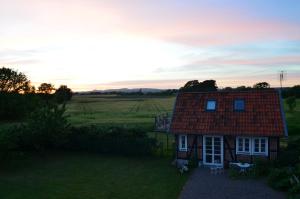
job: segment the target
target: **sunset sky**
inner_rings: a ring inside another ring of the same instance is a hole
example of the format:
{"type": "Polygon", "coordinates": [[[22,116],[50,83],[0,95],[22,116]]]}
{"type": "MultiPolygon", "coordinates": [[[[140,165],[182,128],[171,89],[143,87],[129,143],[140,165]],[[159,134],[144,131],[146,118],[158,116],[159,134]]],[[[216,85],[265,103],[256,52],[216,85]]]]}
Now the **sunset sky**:
{"type": "Polygon", "coordinates": [[[138,88],[142,87],[161,88],[177,88],[181,86],[188,80],[197,79],[201,81],[207,79],[216,79],[219,87],[245,85],[252,85],[259,81],[267,81],[274,87],[279,85],[278,74],[282,69],[288,74],[284,86],[300,84],[300,0],[189,0],[185,1],[179,0],[0,0],[0,66],[13,68],[25,73],[36,86],[42,82],[51,82],[57,87],[61,84],[66,84],[74,90],[85,90],[119,88],[138,88]]]}

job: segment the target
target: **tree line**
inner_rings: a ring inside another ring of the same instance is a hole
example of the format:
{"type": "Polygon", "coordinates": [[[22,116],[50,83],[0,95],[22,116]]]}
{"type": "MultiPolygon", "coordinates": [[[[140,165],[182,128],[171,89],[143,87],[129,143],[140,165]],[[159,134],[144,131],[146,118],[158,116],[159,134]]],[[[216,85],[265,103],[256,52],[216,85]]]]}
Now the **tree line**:
{"type": "Polygon", "coordinates": [[[28,78],[24,73],[13,70],[13,69],[2,67],[0,70],[0,121],[13,121],[25,119],[28,115],[39,108],[51,103],[59,105],[64,103],[68,101],[72,98],[72,90],[65,85],[61,85],[58,89],[55,89],[54,85],[50,83],[42,83],[37,89],[33,86],[28,78]]]}

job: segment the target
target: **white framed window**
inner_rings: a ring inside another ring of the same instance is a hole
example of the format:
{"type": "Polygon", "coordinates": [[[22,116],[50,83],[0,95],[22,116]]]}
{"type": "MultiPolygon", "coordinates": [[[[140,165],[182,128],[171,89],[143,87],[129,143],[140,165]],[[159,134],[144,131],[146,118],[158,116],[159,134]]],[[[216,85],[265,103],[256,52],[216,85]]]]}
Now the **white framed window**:
{"type": "Polygon", "coordinates": [[[247,137],[237,137],[236,142],[236,153],[239,154],[250,154],[251,152],[251,138],[247,137]]]}
{"type": "Polygon", "coordinates": [[[187,135],[179,135],[179,144],[178,142],[179,146],[179,151],[187,151],[187,135]]]}
{"type": "Polygon", "coordinates": [[[206,110],[209,111],[215,111],[216,109],[216,100],[208,100],[206,106],[206,110]]]}
{"type": "Polygon", "coordinates": [[[248,137],[237,137],[236,140],[236,154],[240,154],[259,155],[263,155],[267,156],[268,154],[268,138],[264,137],[256,137],[252,138],[248,137]]]}
{"type": "Polygon", "coordinates": [[[268,155],[268,139],[265,137],[256,137],[252,139],[252,153],[255,155],[268,155]]]}

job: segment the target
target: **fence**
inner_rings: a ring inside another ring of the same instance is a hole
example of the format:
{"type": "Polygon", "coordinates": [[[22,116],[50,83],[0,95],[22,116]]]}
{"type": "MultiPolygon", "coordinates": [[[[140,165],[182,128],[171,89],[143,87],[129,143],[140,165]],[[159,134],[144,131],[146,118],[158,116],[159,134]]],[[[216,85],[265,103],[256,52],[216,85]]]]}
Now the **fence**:
{"type": "Polygon", "coordinates": [[[163,157],[167,157],[174,158],[175,156],[175,139],[173,134],[162,132],[150,132],[149,135],[149,137],[155,138],[157,141],[158,146],[157,147],[156,155],[163,157]]]}

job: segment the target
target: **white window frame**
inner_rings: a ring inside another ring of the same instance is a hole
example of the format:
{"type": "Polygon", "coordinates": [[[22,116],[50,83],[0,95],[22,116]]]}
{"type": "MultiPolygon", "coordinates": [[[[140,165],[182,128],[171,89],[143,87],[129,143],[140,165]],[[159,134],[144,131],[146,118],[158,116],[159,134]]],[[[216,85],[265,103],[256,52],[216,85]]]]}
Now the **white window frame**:
{"type": "Polygon", "coordinates": [[[179,147],[179,151],[187,151],[187,135],[181,135],[183,134],[179,135],[179,143],[178,141],[179,147]],[[185,147],[182,147],[182,137],[185,137],[185,147]]]}
{"type": "Polygon", "coordinates": [[[268,156],[268,138],[266,137],[253,137],[252,140],[252,154],[255,155],[263,155],[268,156]],[[255,152],[255,139],[259,139],[259,152],[255,152]],[[265,139],[263,140],[265,140],[265,151],[263,152],[261,152],[261,140],[265,139]]]}
{"type": "Polygon", "coordinates": [[[268,144],[268,138],[266,137],[245,137],[239,136],[237,137],[236,138],[236,154],[254,155],[259,155],[268,156],[269,145],[268,144]],[[249,148],[249,152],[245,151],[245,139],[249,139],[250,144],[249,148]],[[259,152],[255,152],[255,139],[259,139],[259,152]],[[240,151],[239,148],[239,139],[243,139],[243,151],[240,151]],[[261,140],[265,140],[265,150],[263,153],[261,150],[261,140]]]}
{"type": "Polygon", "coordinates": [[[250,155],[251,153],[252,144],[251,137],[244,137],[238,136],[240,137],[236,137],[236,154],[246,154],[250,155]],[[248,139],[249,141],[249,150],[247,151],[244,149],[246,148],[245,145],[245,139],[248,139]],[[239,139],[240,139],[244,140],[242,141],[243,143],[243,150],[240,151],[239,148],[239,139]]]}

